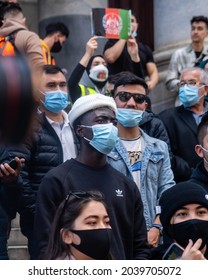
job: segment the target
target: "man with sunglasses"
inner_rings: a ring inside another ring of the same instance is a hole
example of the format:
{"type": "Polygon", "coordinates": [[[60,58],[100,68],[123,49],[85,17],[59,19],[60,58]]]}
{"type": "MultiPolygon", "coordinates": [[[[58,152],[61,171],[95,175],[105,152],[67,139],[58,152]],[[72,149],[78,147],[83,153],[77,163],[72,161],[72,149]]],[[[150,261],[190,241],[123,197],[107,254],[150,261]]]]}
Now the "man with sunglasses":
{"type": "Polygon", "coordinates": [[[203,69],[196,67],[193,68],[187,68],[183,70],[178,85],[179,98],[182,104],[181,106],[167,109],[161,112],[159,115],[163,122],[167,130],[169,136],[171,148],[173,154],[172,167],[176,182],[185,181],[189,179],[193,168],[195,168],[200,159],[195,152],[195,147],[197,144],[197,139],[196,134],[197,130],[197,126],[200,122],[203,115],[208,109],[207,103],[204,98],[207,94],[208,86],[208,78],[207,74],[203,69]]]}
{"type": "Polygon", "coordinates": [[[115,84],[114,89],[114,98],[118,109],[117,118],[118,123],[117,124],[120,141],[116,143],[116,146],[112,152],[112,156],[110,160],[111,165],[122,157],[130,171],[137,186],[140,191],[144,207],[144,212],[148,233],[148,241],[151,246],[157,246],[160,239],[161,230],[161,226],[157,209],[157,202],[163,192],[174,185],[173,174],[171,168],[169,154],[167,144],[163,141],[149,136],[139,128],[139,124],[142,118],[147,105],[145,97],[146,95],[147,86],[146,82],[129,72],[128,76],[122,75],[115,84]],[[128,152],[128,156],[126,156],[126,151],[128,152]]]}
{"type": "Polygon", "coordinates": [[[43,253],[47,245],[52,223],[56,210],[61,202],[67,195],[69,191],[100,191],[104,196],[105,201],[110,211],[110,220],[113,233],[112,244],[112,254],[115,259],[149,259],[149,247],[147,243],[147,238],[145,221],[143,213],[143,206],[140,194],[136,185],[133,181],[123,174],[119,172],[107,163],[107,155],[113,148],[118,138],[118,131],[116,127],[116,114],[117,110],[116,105],[112,97],[105,96],[101,94],[85,95],[76,100],[69,114],[69,120],[80,143],[80,151],[76,158],[69,160],[48,172],[42,181],[38,192],[35,223],[35,234],[39,257],[43,253]]]}
{"type": "MultiPolygon", "coordinates": [[[[145,104],[146,107],[144,112],[142,116],[142,120],[140,121],[139,126],[145,133],[152,137],[162,140],[166,142],[168,146],[170,157],[172,160],[172,155],[169,138],[165,127],[164,124],[157,114],[153,113],[153,112],[148,110],[148,105],[145,104]]],[[[112,75],[108,77],[107,90],[110,96],[113,96],[113,91],[115,83],[123,76],[125,76],[129,75],[129,71],[122,71],[122,72],[112,75]]],[[[148,100],[145,101],[148,103],[148,100]]],[[[145,97],[147,97],[146,94],[145,97]]]]}

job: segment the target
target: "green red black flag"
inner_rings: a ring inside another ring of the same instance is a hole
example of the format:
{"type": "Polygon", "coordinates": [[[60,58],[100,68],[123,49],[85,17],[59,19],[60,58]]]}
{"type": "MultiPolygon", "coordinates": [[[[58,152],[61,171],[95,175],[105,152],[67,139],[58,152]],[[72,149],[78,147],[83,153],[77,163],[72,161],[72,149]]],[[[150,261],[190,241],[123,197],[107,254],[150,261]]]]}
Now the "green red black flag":
{"type": "Polygon", "coordinates": [[[95,8],[93,9],[92,10],[92,33],[93,35],[102,36],[113,39],[128,39],[131,33],[131,10],[127,10],[110,8],[95,8]]]}

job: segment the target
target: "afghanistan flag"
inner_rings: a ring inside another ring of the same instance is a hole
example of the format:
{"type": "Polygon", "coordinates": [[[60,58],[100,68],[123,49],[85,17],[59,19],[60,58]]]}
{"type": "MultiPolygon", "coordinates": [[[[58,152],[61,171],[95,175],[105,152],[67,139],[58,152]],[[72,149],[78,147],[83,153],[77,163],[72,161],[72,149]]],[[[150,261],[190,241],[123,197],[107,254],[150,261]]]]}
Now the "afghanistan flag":
{"type": "Polygon", "coordinates": [[[131,10],[127,10],[110,8],[95,8],[93,9],[92,10],[92,33],[93,35],[102,36],[113,39],[128,39],[131,33],[131,10]]]}

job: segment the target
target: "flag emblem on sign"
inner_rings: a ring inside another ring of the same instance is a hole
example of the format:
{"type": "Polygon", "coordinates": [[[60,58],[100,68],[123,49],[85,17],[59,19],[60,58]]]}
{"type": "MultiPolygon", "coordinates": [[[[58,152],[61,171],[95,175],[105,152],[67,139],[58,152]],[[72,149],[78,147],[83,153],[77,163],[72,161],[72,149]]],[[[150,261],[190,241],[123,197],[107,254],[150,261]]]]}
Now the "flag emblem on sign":
{"type": "Polygon", "coordinates": [[[128,10],[109,8],[104,9],[100,8],[94,8],[96,9],[92,9],[92,30],[93,30],[92,34],[95,35],[99,36],[103,36],[107,38],[120,39],[128,39],[130,35],[131,31],[131,12],[132,11],[128,10]]]}

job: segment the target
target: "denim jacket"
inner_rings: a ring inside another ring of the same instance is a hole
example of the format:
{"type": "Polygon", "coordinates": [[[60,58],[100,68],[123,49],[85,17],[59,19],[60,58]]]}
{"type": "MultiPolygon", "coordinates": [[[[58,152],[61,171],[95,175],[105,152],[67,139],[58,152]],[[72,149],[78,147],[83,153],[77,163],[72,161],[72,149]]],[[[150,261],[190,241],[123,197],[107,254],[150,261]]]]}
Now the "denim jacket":
{"type": "MultiPolygon", "coordinates": [[[[140,192],[144,207],[144,216],[146,221],[147,229],[148,231],[152,226],[156,217],[156,206],[158,206],[158,201],[165,190],[171,187],[175,184],[173,177],[173,173],[171,168],[169,154],[167,144],[163,141],[149,136],[140,129],[145,144],[142,148],[142,152],[141,175],[141,181],[140,192]]],[[[125,148],[120,140],[116,144],[115,148],[108,155],[108,162],[116,169],[127,176],[133,179],[131,172],[131,166],[129,161],[128,154],[125,148]]]]}

